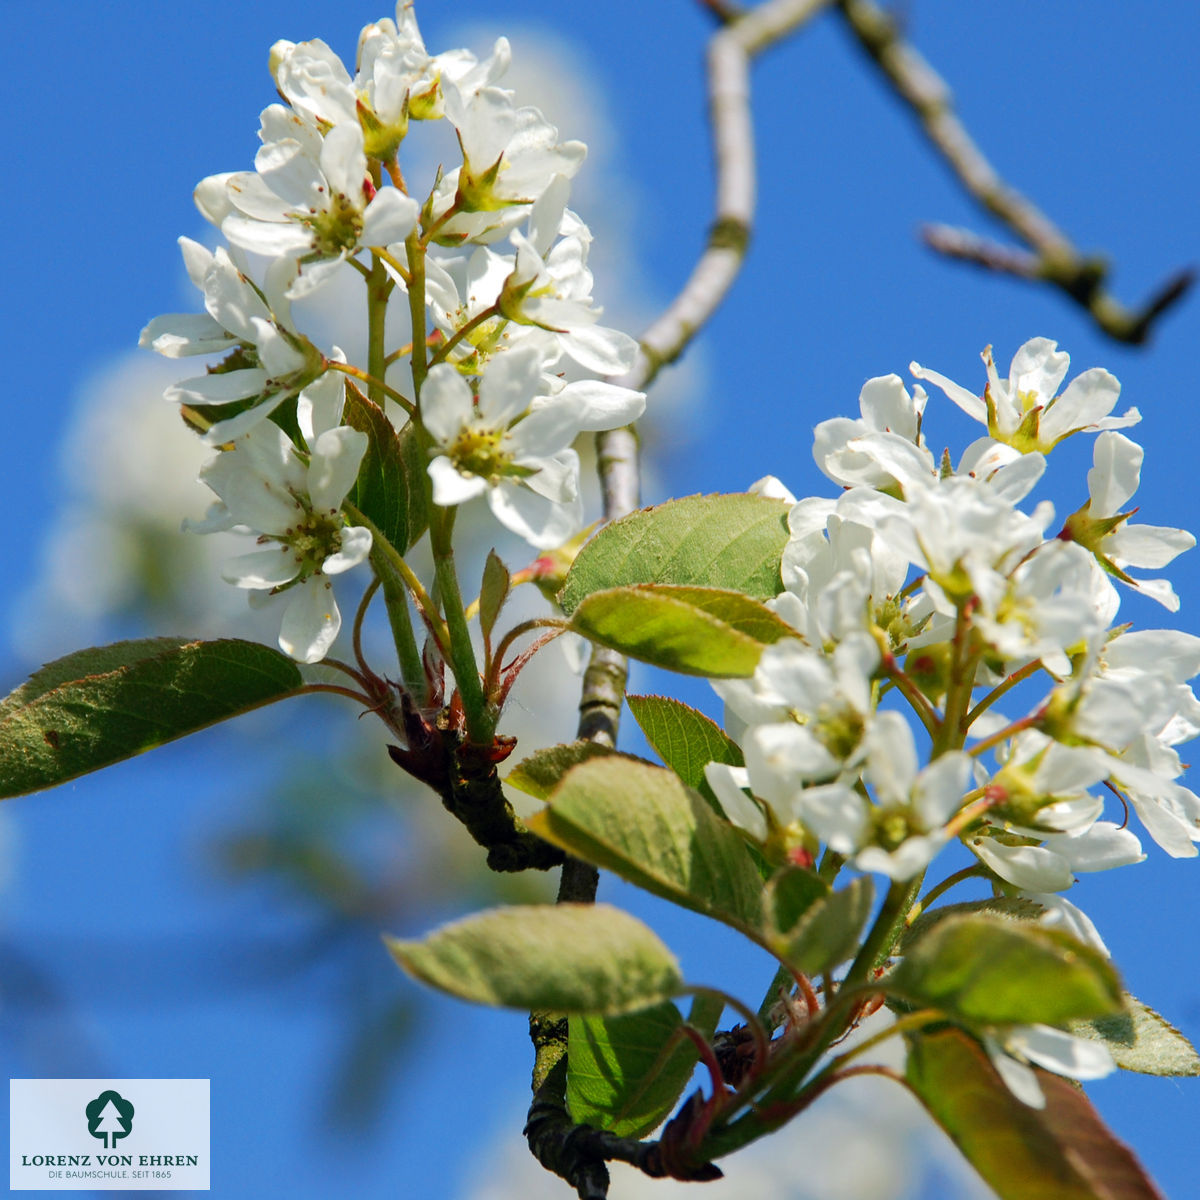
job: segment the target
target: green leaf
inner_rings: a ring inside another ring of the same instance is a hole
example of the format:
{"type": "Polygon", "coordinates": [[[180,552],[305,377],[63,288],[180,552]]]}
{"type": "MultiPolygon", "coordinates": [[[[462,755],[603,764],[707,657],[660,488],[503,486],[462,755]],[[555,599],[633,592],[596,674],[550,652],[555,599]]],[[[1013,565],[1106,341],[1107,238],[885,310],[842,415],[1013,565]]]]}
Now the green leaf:
{"type": "Polygon", "coordinates": [[[742,751],[712,720],[697,710],[679,701],[661,696],[629,695],[626,699],[630,709],[652,748],[686,785],[705,791],[707,786],[703,769],[710,761],[741,767],[744,763],[742,751]]]}
{"type": "Polygon", "coordinates": [[[603,744],[587,740],[579,740],[571,743],[560,744],[537,751],[517,764],[505,778],[504,782],[540,800],[547,799],[566,773],[573,767],[594,758],[615,755],[616,751],[603,744]]]}
{"type": "Polygon", "coordinates": [[[522,905],[495,909],[446,925],[419,942],[385,938],[388,949],[406,971],[426,983],[467,1001],[520,1009],[544,1009],[565,1013],[620,1013],[656,1004],[679,992],[683,982],[675,958],[652,930],[630,915],[607,904],[522,905]]]}
{"type": "Polygon", "coordinates": [[[1008,1090],[980,1044],[960,1029],[944,1028],[936,1032],[910,1036],[905,1082],[1001,1200],[1164,1200],[1130,1150],[1107,1129],[1080,1088],[1066,1080],[1034,1067],[1047,1104],[1042,1110],[1022,1104],[1008,1090]]]}
{"type": "MultiPolygon", "coordinates": [[[[621,1137],[642,1138],[658,1126],[669,1114],[690,1079],[698,1056],[694,1042],[678,1033],[683,1019],[675,1004],[666,1002],[639,1012],[607,1017],[574,1015],[569,1021],[567,1103],[574,1122],[606,1129],[621,1137]]],[[[694,999],[688,1022],[710,1039],[724,1006],[721,1001],[704,993],[694,999]]]]}
{"type": "Polygon", "coordinates": [[[398,433],[383,410],[348,380],[346,387],[345,421],[348,425],[368,434],[369,442],[351,498],[353,504],[367,516],[400,554],[406,553],[420,538],[428,527],[427,486],[424,478],[428,463],[421,450],[418,436],[411,421],[398,433]]]}
{"type": "Polygon", "coordinates": [[[768,930],[773,937],[791,930],[818,903],[830,895],[831,886],[814,871],[796,866],[786,866],[776,871],[767,882],[767,908],[769,919],[768,930]]]}
{"type": "Polygon", "coordinates": [[[903,953],[942,920],[955,915],[984,914],[1007,920],[1030,922],[1034,921],[1047,910],[1037,901],[1024,897],[995,896],[982,899],[943,905],[923,911],[902,936],[898,949],[903,953]]]}
{"type": "Polygon", "coordinates": [[[490,637],[497,618],[510,590],[510,573],[493,548],[489,552],[484,569],[479,599],[479,614],[481,629],[485,637],[490,637]]]}
{"type": "Polygon", "coordinates": [[[663,898],[736,927],[762,942],[763,890],[760,876],[741,836],[669,770],[622,757],[608,755],[570,769],[550,798],[548,808],[530,818],[527,825],[542,838],[663,898]]]}
{"type": "Polygon", "coordinates": [[[614,588],[593,593],[582,600],[572,615],[572,627],[583,636],[633,658],[680,673],[716,677],[743,677],[752,675],[765,645],[797,635],[794,629],[759,602],[737,592],[712,588],[653,585],[614,588]]]}
{"type": "MultiPolygon", "coordinates": [[[[844,889],[815,899],[791,926],[778,925],[776,934],[771,938],[771,948],[780,958],[808,976],[831,970],[856,954],[861,934],[871,912],[875,889],[870,876],[859,876],[844,889]]],[[[794,902],[790,898],[781,905],[779,898],[780,886],[774,879],[776,886],[772,889],[776,919],[791,910],[794,902]]]]}
{"type": "Polygon", "coordinates": [[[1126,992],[1124,999],[1125,1012],[1086,1021],[1072,1021],[1065,1027],[1074,1035],[1104,1042],[1118,1066],[1126,1070],[1157,1076],[1200,1076],[1200,1056],[1190,1041],[1159,1014],[1126,992]]]}
{"type": "Polygon", "coordinates": [[[586,544],[575,559],[559,598],[564,611],[569,615],[591,593],[620,586],[653,583],[708,586],[729,589],[763,601],[781,592],[780,559],[788,538],[788,503],[751,494],[693,496],[634,512],[605,526],[586,544]]]}
{"type": "Polygon", "coordinates": [[[1073,1018],[1089,1018],[1121,1012],[1121,984],[1106,957],[1063,932],[1020,922],[975,914],[947,917],[912,944],[896,969],[884,979],[888,992],[916,1006],[938,1008],[960,1019],[985,1023],[1040,1023],[1059,1025],[1073,1018]]]}
{"type": "Polygon", "coordinates": [[[295,693],[304,683],[296,663],[272,647],[234,639],[203,642],[171,637],[123,642],[73,653],[42,668],[0,703],[0,797],[20,795],[56,785],[130,757],[200,729],[295,693]]]}

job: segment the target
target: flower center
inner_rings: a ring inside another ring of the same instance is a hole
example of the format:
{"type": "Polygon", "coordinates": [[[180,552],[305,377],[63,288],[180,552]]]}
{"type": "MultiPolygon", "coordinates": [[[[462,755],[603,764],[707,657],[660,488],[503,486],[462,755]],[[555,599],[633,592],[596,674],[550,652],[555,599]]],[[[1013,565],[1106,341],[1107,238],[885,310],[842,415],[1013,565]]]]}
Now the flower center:
{"type": "Polygon", "coordinates": [[[361,211],[344,193],[337,192],[330,195],[327,207],[323,209],[310,208],[308,214],[297,214],[297,220],[312,232],[312,252],[309,260],[331,258],[353,251],[357,246],[363,230],[364,221],[361,211]]]}
{"type": "Polygon", "coordinates": [[[503,449],[508,430],[497,430],[481,427],[464,426],[447,449],[447,454],[460,472],[482,477],[495,486],[503,475],[513,473],[511,456],[503,449]]]}
{"type": "Polygon", "coordinates": [[[906,810],[898,807],[886,807],[873,810],[871,814],[871,825],[872,833],[869,842],[882,848],[889,853],[894,851],[904,843],[912,832],[906,810]]]}
{"type": "Polygon", "coordinates": [[[320,574],[322,566],[326,559],[340,552],[342,544],[342,522],[339,514],[333,510],[316,511],[310,507],[311,503],[306,496],[296,496],[297,501],[303,508],[304,516],[298,523],[288,528],[283,535],[273,539],[289,547],[298,566],[295,582],[303,581],[315,574],[320,574]]]}

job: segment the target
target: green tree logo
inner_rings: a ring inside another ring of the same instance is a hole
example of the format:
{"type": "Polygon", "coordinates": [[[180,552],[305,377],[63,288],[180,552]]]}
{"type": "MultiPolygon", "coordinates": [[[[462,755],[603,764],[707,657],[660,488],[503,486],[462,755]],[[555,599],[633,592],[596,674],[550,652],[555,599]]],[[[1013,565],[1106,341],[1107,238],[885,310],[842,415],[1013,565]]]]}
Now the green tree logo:
{"type": "Polygon", "coordinates": [[[92,1136],[103,1140],[106,1149],[113,1149],[117,1140],[127,1136],[131,1132],[135,1106],[114,1090],[106,1090],[85,1106],[89,1132],[92,1136]]]}

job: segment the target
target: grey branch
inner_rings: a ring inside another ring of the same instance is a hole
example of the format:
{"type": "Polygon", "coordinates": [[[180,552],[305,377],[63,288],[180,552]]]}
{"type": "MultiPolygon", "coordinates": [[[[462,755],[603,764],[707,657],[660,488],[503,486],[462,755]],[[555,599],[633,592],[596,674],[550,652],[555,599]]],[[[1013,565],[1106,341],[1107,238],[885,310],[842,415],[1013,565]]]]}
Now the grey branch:
{"type": "MultiPolygon", "coordinates": [[[[713,130],[717,209],[705,247],[680,292],[640,337],[638,358],[630,372],[612,382],[638,390],[646,389],[663,367],[678,358],[720,305],[740,270],[750,238],[756,198],[753,126],[750,105],[749,67],[753,57],[798,28],[833,0],[773,0],[745,13],[720,0],[701,0],[723,23],[710,39],[707,56],[710,118],[713,130]]],[[[553,1014],[533,1013],[529,1030],[535,1049],[534,1098],[525,1132],[533,1154],[549,1169],[567,1179],[586,1200],[607,1196],[607,1161],[626,1160],[651,1175],[665,1175],[660,1144],[631,1142],[571,1121],[565,1105],[567,1021],[553,1014]]],[[[623,657],[602,647],[593,648],[580,700],[579,737],[615,747],[627,671],[623,657]]],[[[640,502],[637,436],[632,428],[604,432],[596,438],[605,520],[612,520],[636,510],[640,502]]],[[[589,902],[595,898],[599,875],[594,866],[568,856],[563,866],[558,901],[589,902]]],[[[717,1168],[700,1163],[691,1179],[719,1178],[717,1168]]]]}
{"type": "Polygon", "coordinates": [[[1125,308],[1106,290],[1107,262],[1081,253],[1066,234],[1028,198],[1001,178],[957,117],[950,88],[924,58],[903,40],[894,18],[871,0],[836,0],[838,8],[856,39],[882,72],[897,95],[909,106],[927,137],[966,191],[1025,244],[1025,248],[1002,246],[966,231],[937,226],[924,230],[925,243],[945,255],[990,269],[1053,284],[1089,313],[1096,325],[1113,339],[1138,345],[1147,341],[1152,323],[1184,294],[1194,278],[1191,271],[1176,272],[1138,311],[1125,308]]]}

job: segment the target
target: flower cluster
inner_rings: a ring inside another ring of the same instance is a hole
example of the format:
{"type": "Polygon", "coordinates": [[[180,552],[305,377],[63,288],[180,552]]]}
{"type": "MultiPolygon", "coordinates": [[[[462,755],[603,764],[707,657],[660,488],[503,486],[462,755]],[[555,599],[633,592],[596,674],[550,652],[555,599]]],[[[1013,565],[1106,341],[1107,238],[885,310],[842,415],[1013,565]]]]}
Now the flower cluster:
{"type": "Polygon", "coordinates": [[[346,375],[366,381],[370,402],[381,408],[388,397],[411,418],[417,443],[428,450],[428,491],[435,506],[451,507],[485,494],[497,519],[540,549],[554,548],[583,524],[576,436],[633,422],[644,409],[644,395],[597,377],[622,375],[632,367],[637,347],[631,337],[600,325],[587,260],[592,235],[568,206],[570,183],[587,153],[582,143],[562,140],[544,116],[499,86],[511,56],[503,38],[484,61],[464,49],[430,55],[408,0],[400,0],[395,15],[363,28],[353,74],[323,41],[278,42],[271,48],[270,67],[281,100],[262,111],[254,169],[210,176],[196,188],[197,207],[227,242],[213,251],[185,237],[180,242],[189,276],[203,296],[205,312],[157,317],[143,329],[140,343],[170,357],[216,355],[204,373],[173,386],[166,393],[219,456],[201,476],[222,499],[215,518],[194,528],[243,527],[276,547],[253,558],[305,543],[286,567],[234,564],[227,576],[240,586],[274,591],[303,586],[304,602],[291,598],[280,645],[305,662],[321,659],[336,635],[341,619],[324,577],[366,559],[373,535],[342,510],[365,450],[344,422],[346,375]],[[368,362],[352,365],[337,347],[322,349],[297,327],[291,308],[348,271],[367,281],[368,362]],[[453,129],[462,158],[418,190],[400,160],[413,121],[446,121],[453,129]],[[409,345],[386,343],[385,302],[399,296],[412,330],[409,345]],[[334,453],[341,455],[336,488],[315,485],[334,453]],[[254,497],[256,477],[271,513],[254,497]]]}
{"type": "MultiPolygon", "coordinates": [[[[913,363],[913,375],[935,385],[988,430],[957,459],[933,454],[923,433],[928,396],[894,375],[869,381],[861,391],[861,418],[828,420],[816,428],[815,457],[823,473],[844,489],[836,499],[793,502],[782,571],[785,590],[772,604],[797,634],[766,649],[753,678],[716,683],[746,765],[708,764],[707,780],[730,818],[771,855],[807,861],[824,851],[898,882],[919,877],[942,847],[960,841],[1000,893],[1027,897],[1102,949],[1091,923],[1062,896],[1079,874],[1140,862],[1146,856],[1127,819],[1107,819],[1105,797],[1137,815],[1145,832],[1171,856],[1195,856],[1200,838],[1200,798],[1178,781],[1184,768],[1175,747],[1200,732],[1200,705],[1187,681],[1200,672],[1200,638],[1172,630],[1135,631],[1114,622],[1120,600],[1114,582],[1139,590],[1173,611],[1179,603],[1167,581],[1133,578],[1128,568],[1160,568],[1195,541],[1182,530],[1130,524],[1126,505],[1138,485],[1143,451],[1118,430],[1138,421],[1136,410],[1112,417],[1120,386],[1105,370],[1087,371],[1056,396],[1069,362],[1052,342],[1037,338],[1018,350],[1007,383],[998,378],[989,348],[982,397],[913,363]],[[1086,501],[1059,526],[1050,502],[1026,503],[1058,442],[1079,433],[1096,433],[1086,501]]],[[[1107,1067],[1060,1030],[1010,1031],[990,1041],[1018,1095],[1036,1093],[1019,1064],[1031,1060],[1081,1078],[1107,1067]]],[[[757,490],[793,499],[776,480],[765,480],[757,490]]]]}

